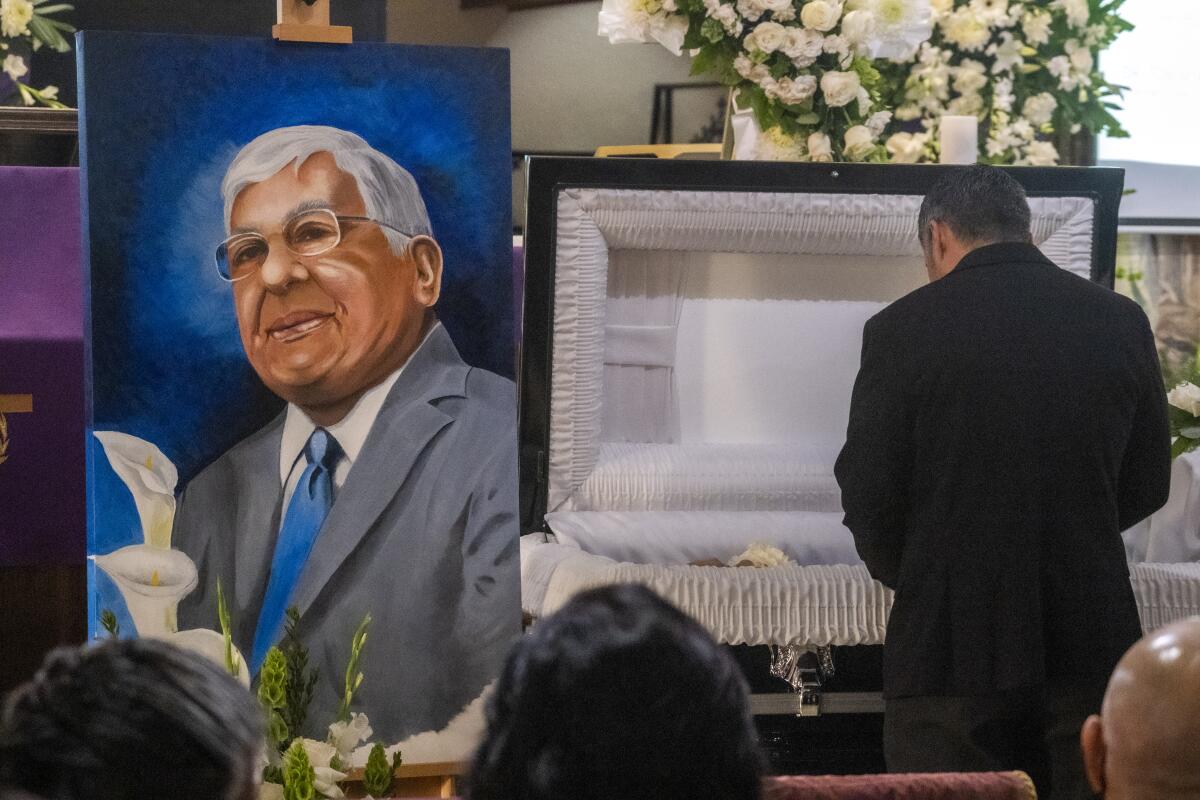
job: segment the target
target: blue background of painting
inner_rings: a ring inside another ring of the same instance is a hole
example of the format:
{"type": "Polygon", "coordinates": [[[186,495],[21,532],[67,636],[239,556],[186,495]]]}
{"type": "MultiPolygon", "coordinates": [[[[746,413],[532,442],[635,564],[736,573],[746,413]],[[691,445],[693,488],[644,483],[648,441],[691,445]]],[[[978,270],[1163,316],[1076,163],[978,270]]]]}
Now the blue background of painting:
{"type": "MultiPolygon", "coordinates": [[[[180,469],[180,487],[225,450],[269,421],[284,405],[262,386],[247,364],[238,337],[229,288],[218,278],[212,263],[213,248],[224,236],[219,181],[239,148],[263,132],[294,124],[325,124],[353,131],[413,173],[421,189],[446,263],[439,315],[467,362],[510,377],[514,374],[511,256],[511,160],[508,53],[500,50],[361,44],[350,46],[283,44],[269,40],[88,32],[78,37],[85,245],[90,261],[89,554],[102,554],[142,540],[131,496],[110,467],[91,430],[117,430],[155,442],[180,469]]],[[[89,618],[93,627],[97,608],[121,606],[115,588],[98,569],[89,618]]]]}

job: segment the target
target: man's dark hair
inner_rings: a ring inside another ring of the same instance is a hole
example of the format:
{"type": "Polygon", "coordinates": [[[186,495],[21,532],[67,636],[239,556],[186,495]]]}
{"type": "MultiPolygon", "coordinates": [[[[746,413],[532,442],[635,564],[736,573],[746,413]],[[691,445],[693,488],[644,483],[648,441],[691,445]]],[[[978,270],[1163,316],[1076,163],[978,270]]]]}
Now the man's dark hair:
{"type": "Polygon", "coordinates": [[[928,246],[931,221],[938,220],[946,224],[959,240],[969,244],[981,244],[997,242],[1030,242],[1031,214],[1023,187],[1011,176],[999,168],[986,165],[972,165],[953,169],[935,183],[924,198],[918,218],[918,235],[923,246],[928,246]]]}
{"type": "Polygon", "coordinates": [[[162,797],[193,800],[240,800],[254,797],[258,755],[263,743],[261,716],[253,696],[220,668],[197,655],[158,641],[142,639],[107,642],[82,648],[62,648],[51,653],[33,679],[10,695],[0,718],[0,791],[28,792],[46,800],[129,800],[162,797]]]}
{"type": "Polygon", "coordinates": [[[685,800],[753,800],[759,797],[763,762],[753,727],[745,682],[737,666],[701,626],[641,586],[612,586],[581,593],[556,614],[538,624],[509,657],[487,709],[487,732],[474,760],[466,795],[473,800],[685,800]]]}

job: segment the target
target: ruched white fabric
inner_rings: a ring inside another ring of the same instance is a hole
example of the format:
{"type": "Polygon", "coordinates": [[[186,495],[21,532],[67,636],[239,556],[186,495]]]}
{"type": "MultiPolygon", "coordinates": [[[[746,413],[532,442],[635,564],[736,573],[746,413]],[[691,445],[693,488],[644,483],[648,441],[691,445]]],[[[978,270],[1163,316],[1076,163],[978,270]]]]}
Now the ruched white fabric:
{"type": "MultiPolygon", "coordinates": [[[[730,644],[862,645],[883,643],[894,593],[871,578],[864,566],[784,566],[764,568],[734,568],[630,564],[591,554],[569,545],[538,541],[541,537],[529,536],[522,539],[521,558],[526,590],[522,597],[523,609],[536,618],[553,613],[578,592],[605,585],[631,583],[646,585],[676,607],[700,621],[719,642],[730,644]]],[[[1200,613],[1200,564],[1131,564],[1131,579],[1144,631],[1200,613]]]]}
{"type": "Polygon", "coordinates": [[[794,511],[840,512],[840,492],[832,471],[839,448],[790,444],[696,444],[674,445],[604,442],[600,444],[593,469],[576,490],[568,509],[586,511],[794,511]]]}

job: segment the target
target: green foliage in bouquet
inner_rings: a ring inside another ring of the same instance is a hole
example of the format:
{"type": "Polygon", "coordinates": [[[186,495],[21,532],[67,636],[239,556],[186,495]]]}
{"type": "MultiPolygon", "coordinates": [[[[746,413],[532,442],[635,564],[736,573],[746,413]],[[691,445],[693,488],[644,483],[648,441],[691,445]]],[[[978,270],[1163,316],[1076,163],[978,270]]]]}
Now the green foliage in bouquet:
{"type": "Polygon", "coordinates": [[[367,794],[373,797],[383,797],[389,794],[393,782],[395,766],[388,759],[382,743],[375,743],[370,752],[365,769],[363,781],[367,794]]]}
{"type": "Polygon", "coordinates": [[[217,583],[218,617],[224,643],[224,653],[225,667],[228,673],[235,678],[239,676],[242,664],[239,657],[235,655],[232,643],[232,630],[231,617],[219,577],[217,583]]]}
{"type": "Polygon", "coordinates": [[[284,800],[314,800],[316,793],[315,785],[316,781],[315,771],[300,740],[295,740],[284,754],[282,776],[284,800]]]}
{"type": "Polygon", "coordinates": [[[272,647],[268,651],[260,671],[257,696],[266,718],[269,744],[276,750],[284,750],[290,742],[291,732],[282,714],[286,704],[288,681],[287,663],[283,653],[276,647],[272,647]]]}
{"type": "Polygon", "coordinates": [[[316,668],[308,669],[308,650],[302,643],[297,633],[299,622],[299,611],[294,607],[289,607],[286,612],[285,633],[279,648],[285,658],[287,675],[286,679],[285,702],[280,712],[289,730],[293,732],[301,731],[306,720],[308,710],[319,674],[316,668]]]}
{"type": "Polygon", "coordinates": [[[344,722],[350,720],[350,707],[355,694],[365,678],[359,668],[359,663],[367,638],[367,631],[371,622],[371,617],[368,612],[358,627],[352,639],[351,654],[345,674],[343,695],[341,704],[335,721],[344,722]]]}

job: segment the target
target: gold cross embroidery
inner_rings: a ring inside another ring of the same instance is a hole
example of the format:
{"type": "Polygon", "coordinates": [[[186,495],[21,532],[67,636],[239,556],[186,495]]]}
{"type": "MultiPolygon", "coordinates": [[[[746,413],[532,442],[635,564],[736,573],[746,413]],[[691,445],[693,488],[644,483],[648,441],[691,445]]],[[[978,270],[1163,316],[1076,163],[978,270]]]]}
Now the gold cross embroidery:
{"type": "Polygon", "coordinates": [[[33,413],[33,397],[29,394],[18,395],[14,394],[6,395],[0,394],[0,465],[7,461],[7,455],[10,438],[8,431],[8,425],[5,414],[26,413],[33,413]]]}

